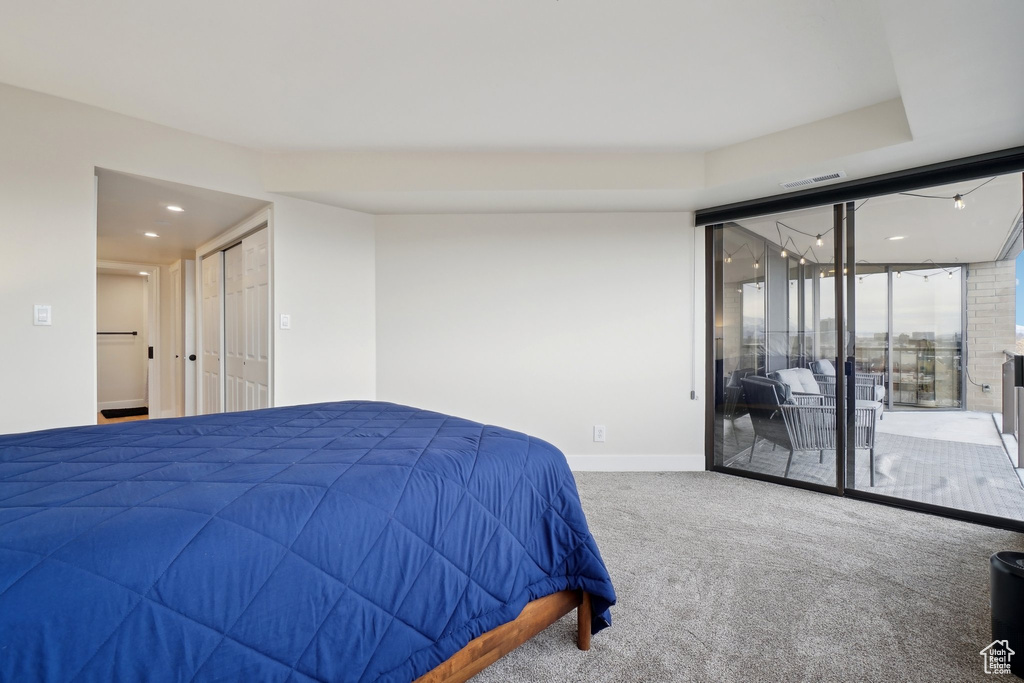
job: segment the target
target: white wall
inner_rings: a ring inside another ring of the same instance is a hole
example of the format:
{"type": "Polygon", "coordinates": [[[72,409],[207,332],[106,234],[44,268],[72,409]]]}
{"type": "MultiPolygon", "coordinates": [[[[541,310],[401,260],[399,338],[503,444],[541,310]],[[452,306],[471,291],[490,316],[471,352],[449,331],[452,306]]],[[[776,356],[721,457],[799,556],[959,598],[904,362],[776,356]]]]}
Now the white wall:
{"type": "Polygon", "coordinates": [[[299,310],[293,331],[275,330],[277,405],[332,397],[375,396],[372,219],[362,214],[262,192],[260,155],[253,151],[26,90],[0,85],[0,231],[0,320],[4,320],[0,357],[18,360],[4,364],[3,385],[19,389],[0,393],[0,433],[91,423],[96,416],[96,215],[94,201],[94,167],[100,167],[273,201],[275,216],[275,311],[299,310]],[[308,268],[310,256],[328,249],[335,267],[302,277],[292,277],[308,268]],[[53,326],[32,326],[32,304],[53,305],[53,326]],[[334,358],[324,359],[313,373],[309,357],[323,348],[325,338],[333,344],[334,358]],[[305,326],[305,311],[315,305],[320,324],[305,326]]]}
{"type": "Polygon", "coordinates": [[[98,274],[96,282],[97,310],[97,331],[103,332],[118,331],[138,331],[138,335],[109,335],[97,336],[97,398],[100,409],[144,406],[147,402],[147,366],[145,281],[142,277],[135,275],[98,274]]]}
{"type": "Polygon", "coordinates": [[[291,330],[276,329],[274,381],[275,405],[338,400],[375,398],[376,347],[375,343],[374,216],[344,211],[344,222],[339,224],[339,208],[305,202],[275,203],[273,240],[274,244],[273,276],[276,288],[272,327],[279,328],[279,314],[291,315],[291,330]]]}
{"type": "MultiPolygon", "coordinates": [[[[518,429],[548,440],[565,452],[574,468],[703,469],[703,400],[690,400],[693,354],[697,354],[698,397],[703,390],[703,275],[694,290],[694,232],[691,214],[622,214],[443,215],[377,217],[377,386],[379,399],[414,405],[518,429]],[[606,425],[607,442],[593,442],[593,425],[606,425]],[[698,302],[696,343],[693,339],[694,300],[698,302]]],[[[697,240],[697,264],[703,273],[703,241],[697,240]]]]}

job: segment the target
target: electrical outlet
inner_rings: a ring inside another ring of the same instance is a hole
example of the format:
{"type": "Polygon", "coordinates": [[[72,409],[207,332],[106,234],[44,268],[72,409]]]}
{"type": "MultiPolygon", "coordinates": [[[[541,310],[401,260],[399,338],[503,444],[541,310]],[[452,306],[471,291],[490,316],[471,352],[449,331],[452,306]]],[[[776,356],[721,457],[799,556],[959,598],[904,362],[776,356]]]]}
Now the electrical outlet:
{"type": "Polygon", "coordinates": [[[606,429],[604,425],[595,425],[593,429],[594,429],[594,434],[593,436],[594,442],[606,442],[606,429]]]}
{"type": "Polygon", "coordinates": [[[982,391],[985,392],[990,392],[991,390],[991,385],[986,383],[982,385],[982,391]]]}
{"type": "Polygon", "coordinates": [[[291,321],[290,314],[280,314],[280,329],[285,330],[291,329],[291,321]]]}

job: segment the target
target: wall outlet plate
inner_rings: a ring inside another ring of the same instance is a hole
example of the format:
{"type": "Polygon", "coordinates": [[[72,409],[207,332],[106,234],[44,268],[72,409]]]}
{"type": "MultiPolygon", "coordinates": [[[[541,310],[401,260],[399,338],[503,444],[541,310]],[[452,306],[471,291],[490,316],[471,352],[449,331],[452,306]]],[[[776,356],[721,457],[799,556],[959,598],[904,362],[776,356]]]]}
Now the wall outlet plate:
{"type": "Polygon", "coordinates": [[[606,442],[606,429],[604,425],[595,425],[593,438],[594,442],[606,442]]]}

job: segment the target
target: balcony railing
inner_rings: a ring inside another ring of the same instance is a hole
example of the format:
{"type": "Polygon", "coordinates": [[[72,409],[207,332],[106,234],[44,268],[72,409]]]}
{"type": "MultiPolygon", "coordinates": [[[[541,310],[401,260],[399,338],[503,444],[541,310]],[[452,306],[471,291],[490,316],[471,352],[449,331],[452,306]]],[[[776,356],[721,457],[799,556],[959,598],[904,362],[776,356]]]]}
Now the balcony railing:
{"type": "Polygon", "coordinates": [[[1024,467],[1024,442],[1021,438],[1021,425],[1024,425],[1024,356],[1016,355],[1013,351],[1003,350],[1006,360],[1002,366],[1002,434],[1007,435],[1013,434],[1016,438],[1017,444],[1017,468],[1024,467]]]}

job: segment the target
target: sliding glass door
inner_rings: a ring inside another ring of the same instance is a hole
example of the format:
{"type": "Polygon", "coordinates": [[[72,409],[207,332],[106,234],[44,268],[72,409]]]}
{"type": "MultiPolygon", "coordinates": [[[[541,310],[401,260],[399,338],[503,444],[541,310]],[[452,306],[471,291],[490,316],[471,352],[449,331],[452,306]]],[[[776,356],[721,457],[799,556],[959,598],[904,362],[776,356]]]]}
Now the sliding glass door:
{"type": "Polygon", "coordinates": [[[789,481],[830,490],[837,488],[838,421],[836,395],[837,340],[835,242],[832,207],[783,215],[762,217],[716,226],[713,238],[715,266],[715,342],[716,392],[714,466],[759,477],[789,481]]]}
{"type": "Polygon", "coordinates": [[[839,494],[870,499],[997,524],[1024,524],[1024,468],[1017,469],[1017,425],[1002,425],[1002,364],[1024,349],[1016,319],[1017,259],[1024,246],[1024,191],[1020,172],[769,215],[740,216],[709,226],[709,297],[714,323],[709,360],[713,360],[713,436],[708,455],[710,469],[839,494]]]}

